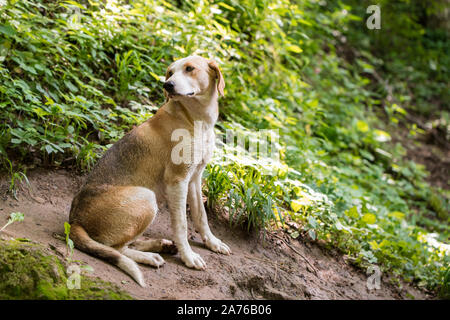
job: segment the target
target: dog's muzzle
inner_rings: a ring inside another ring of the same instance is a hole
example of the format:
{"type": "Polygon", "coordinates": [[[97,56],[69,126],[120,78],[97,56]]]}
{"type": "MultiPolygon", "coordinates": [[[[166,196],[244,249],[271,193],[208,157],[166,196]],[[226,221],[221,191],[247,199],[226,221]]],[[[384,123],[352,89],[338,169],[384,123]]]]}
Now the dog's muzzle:
{"type": "Polygon", "coordinates": [[[174,93],[174,89],[175,85],[173,81],[168,81],[164,83],[163,87],[169,94],[173,94],[174,93]]]}

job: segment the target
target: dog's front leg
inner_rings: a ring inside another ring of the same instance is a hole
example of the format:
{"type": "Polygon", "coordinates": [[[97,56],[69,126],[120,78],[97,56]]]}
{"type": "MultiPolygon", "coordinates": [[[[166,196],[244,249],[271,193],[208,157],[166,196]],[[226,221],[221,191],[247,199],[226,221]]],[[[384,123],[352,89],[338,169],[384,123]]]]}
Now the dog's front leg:
{"type": "Polygon", "coordinates": [[[219,239],[213,235],[210,229],[208,224],[206,211],[204,207],[202,199],[201,184],[201,173],[191,179],[193,180],[189,183],[188,194],[188,202],[193,222],[195,227],[200,234],[207,248],[213,251],[228,255],[232,252],[229,247],[219,239]]]}
{"type": "Polygon", "coordinates": [[[189,267],[202,270],[206,268],[206,264],[200,255],[192,251],[192,250],[188,242],[187,226],[186,211],[186,202],[188,183],[184,181],[168,185],[167,184],[168,203],[171,219],[173,231],[173,239],[181,256],[182,261],[189,267]]]}

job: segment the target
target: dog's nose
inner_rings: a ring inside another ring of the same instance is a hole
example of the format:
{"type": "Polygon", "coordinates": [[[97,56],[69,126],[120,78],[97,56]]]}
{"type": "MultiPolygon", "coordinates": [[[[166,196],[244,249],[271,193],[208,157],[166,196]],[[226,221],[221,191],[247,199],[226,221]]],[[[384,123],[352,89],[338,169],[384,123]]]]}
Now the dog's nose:
{"type": "Polygon", "coordinates": [[[169,91],[169,93],[174,91],[174,82],[172,81],[168,81],[164,83],[163,87],[168,93],[169,91]]]}

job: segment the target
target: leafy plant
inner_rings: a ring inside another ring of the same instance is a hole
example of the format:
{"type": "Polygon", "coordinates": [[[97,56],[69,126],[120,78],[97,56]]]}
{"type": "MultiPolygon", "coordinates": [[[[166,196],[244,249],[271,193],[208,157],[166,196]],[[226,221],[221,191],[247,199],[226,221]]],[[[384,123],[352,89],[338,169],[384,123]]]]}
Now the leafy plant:
{"type": "MultiPolygon", "coordinates": [[[[0,10],[0,156],[8,162],[71,167],[90,170],[102,153],[132,127],[151,117],[164,100],[162,84],[166,67],[175,59],[192,54],[216,58],[226,79],[226,95],[220,102],[220,121],[216,128],[219,136],[229,130],[251,137],[261,130],[272,130],[278,134],[277,159],[241,152],[238,146],[220,145],[226,156],[217,153],[205,172],[205,190],[210,210],[218,205],[226,207],[231,223],[250,229],[285,228],[295,239],[301,235],[339,249],[358,265],[376,264],[393,275],[432,289],[442,286],[449,255],[448,190],[429,187],[425,168],[408,159],[406,150],[397,139],[397,129],[409,116],[410,109],[423,114],[445,108],[448,95],[448,40],[441,28],[419,23],[422,5],[428,17],[438,17],[440,0],[436,6],[421,1],[397,2],[381,1],[383,21],[381,32],[370,32],[363,26],[367,1],[348,0],[337,2],[285,0],[154,1],[151,6],[145,1],[59,1],[26,0],[10,2],[0,10]],[[300,228],[293,230],[285,222],[294,221],[300,228]]],[[[423,134],[423,129],[411,125],[409,138],[423,134]]],[[[69,240],[70,226],[65,226],[67,250],[72,250],[69,240]]],[[[14,185],[24,176],[15,170],[14,185]]]]}
{"type": "Polygon", "coordinates": [[[7,222],[0,230],[0,232],[4,230],[6,227],[15,222],[20,222],[24,220],[24,214],[20,212],[14,212],[12,213],[11,213],[9,218],[7,222]]]}
{"type": "Polygon", "coordinates": [[[27,177],[25,173],[21,171],[15,171],[12,164],[10,160],[6,158],[3,162],[6,162],[9,173],[9,185],[8,190],[14,197],[17,201],[17,195],[19,186],[21,185],[22,181],[25,181],[28,187],[31,188],[31,186],[27,177]]]}
{"type": "Polygon", "coordinates": [[[450,299],[450,268],[446,268],[448,269],[444,272],[443,277],[442,283],[440,291],[440,296],[445,299],[450,299]]]}
{"type": "Polygon", "coordinates": [[[68,256],[67,260],[68,259],[70,262],[72,259],[74,248],[74,244],[72,240],[70,238],[70,232],[71,226],[68,222],[64,222],[64,231],[65,235],[66,247],[68,256]]]}

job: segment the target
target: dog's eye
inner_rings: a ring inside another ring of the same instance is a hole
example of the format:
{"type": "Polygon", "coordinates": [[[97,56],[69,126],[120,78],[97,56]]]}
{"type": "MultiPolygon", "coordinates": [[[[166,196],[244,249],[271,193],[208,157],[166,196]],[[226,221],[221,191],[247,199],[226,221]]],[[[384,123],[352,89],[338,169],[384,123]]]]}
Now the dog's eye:
{"type": "Polygon", "coordinates": [[[171,77],[173,74],[173,72],[171,71],[168,72],[168,77],[171,77]]]}
{"type": "Polygon", "coordinates": [[[185,70],[188,72],[190,72],[194,70],[194,67],[190,66],[187,66],[185,70]]]}

